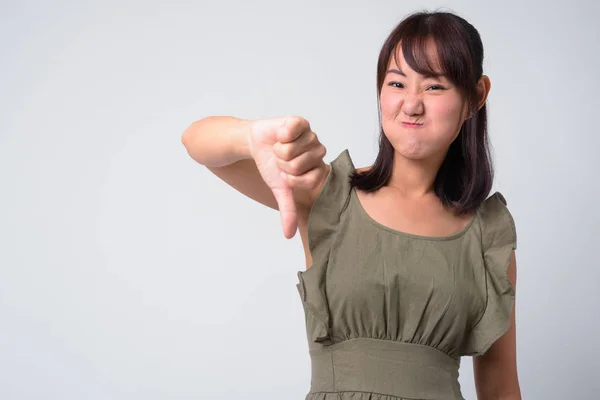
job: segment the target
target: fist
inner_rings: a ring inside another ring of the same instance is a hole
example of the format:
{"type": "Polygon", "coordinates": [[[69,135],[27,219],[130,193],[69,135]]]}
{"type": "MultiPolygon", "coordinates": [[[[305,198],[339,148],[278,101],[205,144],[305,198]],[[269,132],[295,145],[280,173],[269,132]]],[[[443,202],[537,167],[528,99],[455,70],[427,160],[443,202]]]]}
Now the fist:
{"type": "Polygon", "coordinates": [[[323,162],[323,158],[326,154],[326,149],[312,130],[308,121],[302,117],[291,116],[278,118],[256,120],[251,123],[248,144],[250,152],[264,181],[273,193],[278,205],[285,237],[289,239],[294,236],[298,226],[297,206],[311,206],[315,196],[315,192],[328,173],[327,165],[323,162]]]}

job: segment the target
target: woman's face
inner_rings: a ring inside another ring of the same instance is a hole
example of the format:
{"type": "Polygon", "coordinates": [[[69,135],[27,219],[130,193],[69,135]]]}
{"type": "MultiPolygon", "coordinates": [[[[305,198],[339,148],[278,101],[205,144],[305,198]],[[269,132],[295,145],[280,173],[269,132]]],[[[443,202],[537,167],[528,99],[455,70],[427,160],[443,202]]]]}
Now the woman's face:
{"type": "Polygon", "coordinates": [[[456,138],[465,119],[468,115],[468,107],[458,89],[445,77],[425,77],[412,70],[406,62],[400,45],[398,45],[398,65],[393,57],[391,57],[380,95],[380,102],[383,130],[386,136],[398,153],[407,158],[414,159],[425,159],[430,158],[443,159],[450,145],[456,138]]]}

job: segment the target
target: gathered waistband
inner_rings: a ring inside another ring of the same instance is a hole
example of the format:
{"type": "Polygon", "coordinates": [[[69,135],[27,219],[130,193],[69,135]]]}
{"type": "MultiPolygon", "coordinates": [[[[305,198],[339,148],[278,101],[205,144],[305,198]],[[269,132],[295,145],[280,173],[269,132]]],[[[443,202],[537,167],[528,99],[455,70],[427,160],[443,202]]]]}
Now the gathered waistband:
{"type": "Polygon", "coordinates": [[[367,392],[403,398],[447,400],[463,400],[458,379],[460,362],[437,349],[423,345],[368,338],[357,338],[340,342],[310,351],[311,363],[311,393],[320,392],[367,392]]]}

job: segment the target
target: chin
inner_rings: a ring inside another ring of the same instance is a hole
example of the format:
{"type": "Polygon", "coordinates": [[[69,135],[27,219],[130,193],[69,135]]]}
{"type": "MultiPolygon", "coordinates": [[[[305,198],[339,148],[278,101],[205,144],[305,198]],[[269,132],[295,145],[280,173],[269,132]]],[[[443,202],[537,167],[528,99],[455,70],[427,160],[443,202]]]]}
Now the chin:
{"type": "Polygon", "coordinates": [[[407,159],[413,160],[417,161],[418,160],[428,159],[429,155],[419,151],[413,150],[400,149],[396,149],[396,153],[407,159]]]}
{"type": "Polygon", "coordinates": [[[427,145],[422,140],[411,138],[413,140],[390,140],[395,150],[395,152],[405,158],[413,160],[419,160],[427,158],[432,155],[430,150],[427,145]]]}
{"type": "Polygon", "coordinates": [[[421,160],[437,158],[441,152],[445,152],[442,149],[447,147],[439,143],[443,140],[440,138],[433,139],[425,137],[425,135],[415,135],[411,133],[405,133],[403,132],[393,136],[388,136],[388,139],[394,148],[396,153],[407,159],[414,160],[421,160]]]}

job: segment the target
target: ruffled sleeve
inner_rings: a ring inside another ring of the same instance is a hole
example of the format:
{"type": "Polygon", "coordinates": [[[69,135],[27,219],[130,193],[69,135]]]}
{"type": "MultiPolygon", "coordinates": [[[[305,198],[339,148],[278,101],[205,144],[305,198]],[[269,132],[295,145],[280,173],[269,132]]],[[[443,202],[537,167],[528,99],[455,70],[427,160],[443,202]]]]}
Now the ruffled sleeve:
{"type": "Polygon", "coordinates": [[[500,192],[496,192],[483,203],[480,210],[481,241],[484,269],[484,289],[486,305],[484,311],[467,336],[465,346],[462,353],[468,356],[477,356],[482,355],[490,348],[492,344],[508,331],[515,298],[514,288],[508,277],[508,267],[512,251],[517,248],[517,238],[514,220],[507,207],[507,203],[504,197],[500,192]]]}
{"type": "Polygon", "coordinates": [[[309,269],[297,273],[299,283],[296,285],[305,310],[307,333],[309,341],[325,344],[331,344],[330,325],[330,317],[325,284],[326,270],[331,247],[338,229],[340,218],[348,203],[351,187],[349,183],[349,177],[354,168],[351,158],[347,149],[330,163],[331,168],[324,184],[310,211],[308,219],[308,242],[313,264],[309,269]]]}

